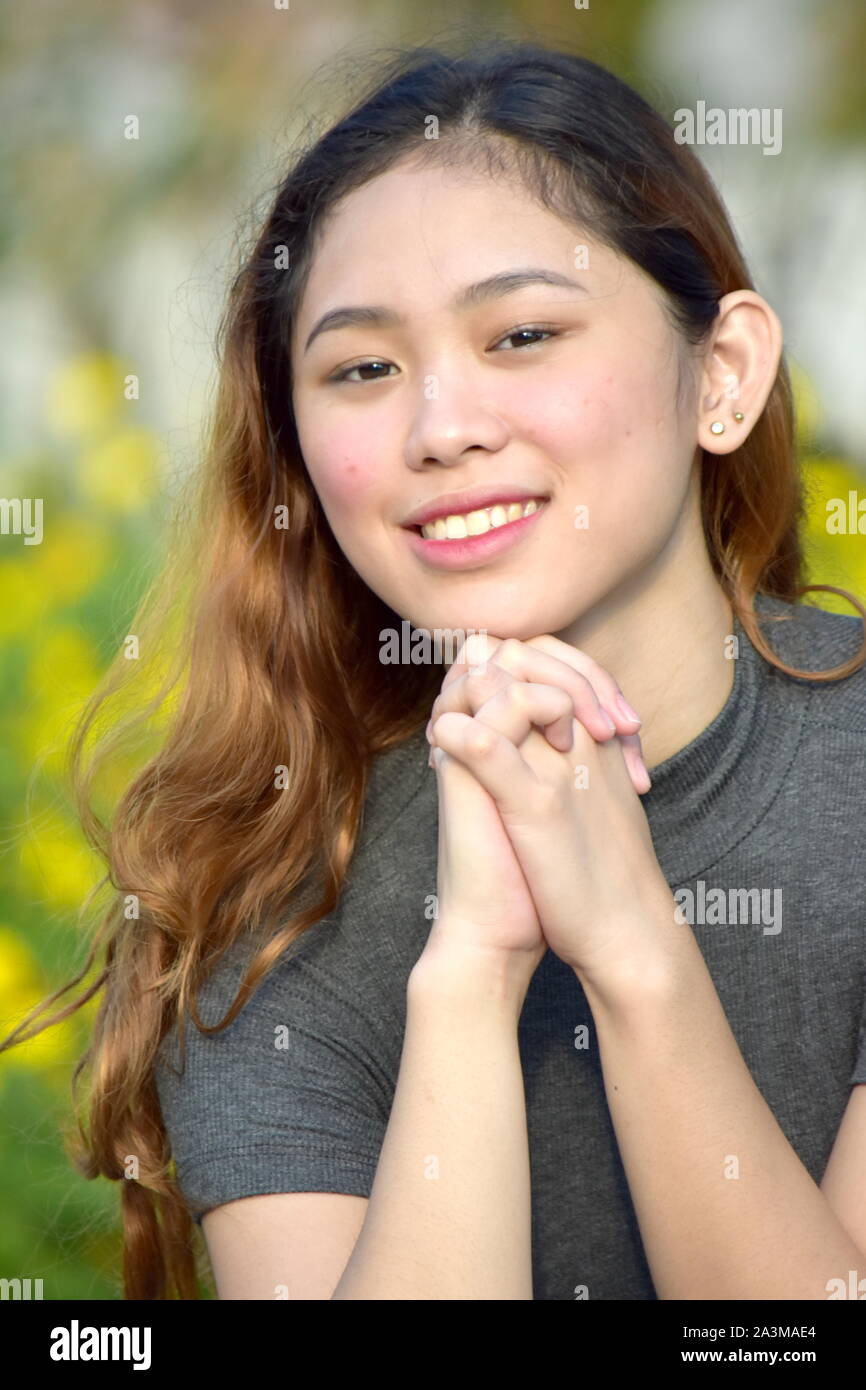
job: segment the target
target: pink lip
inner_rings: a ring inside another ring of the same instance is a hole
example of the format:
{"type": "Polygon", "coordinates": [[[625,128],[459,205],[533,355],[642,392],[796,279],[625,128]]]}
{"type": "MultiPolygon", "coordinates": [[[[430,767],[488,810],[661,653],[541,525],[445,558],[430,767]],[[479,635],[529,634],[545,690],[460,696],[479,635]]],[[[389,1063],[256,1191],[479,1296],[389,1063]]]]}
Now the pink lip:
{"type": "Polygon", "coordinates": [[[406,530],[409,543],[417,554],[428,563],[441,569],[460,569],[482,564],[501,553],[524,537],[549,505],[545,502],[540,504],[537,511],[527,516],[488,531],[481,535],[455,539],[429,540],[412,530],[406,530]]]}
{"type": "Polygon", "coordinates": [[[462,491],[445,494],[407,516],[401,524],[406,528],[419,527],[450,514],[465,514],[474,510],[482,510],[498,504],[507,505],[513,502],[525,503],[531,499],[546,500],[546,496],[523,487],[493,486],[469,488],[462,491]]]}

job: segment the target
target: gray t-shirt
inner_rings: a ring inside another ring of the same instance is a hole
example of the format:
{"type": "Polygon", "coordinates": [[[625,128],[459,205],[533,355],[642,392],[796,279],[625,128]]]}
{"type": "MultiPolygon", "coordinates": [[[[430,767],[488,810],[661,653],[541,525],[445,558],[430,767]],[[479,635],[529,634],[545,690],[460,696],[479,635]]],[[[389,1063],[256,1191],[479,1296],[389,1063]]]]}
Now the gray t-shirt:
{"type": "MultiPolygon", "coordinates": [[[[732,691],[722,711],[697,738],[652,771],[653,786],[643,799],[661,867],[694,931],[744,1059],[785,1134],[814,1180],[820,1182],[853,1084],[866,1081],[866,667],[840,681],[806,682],[778,672],[760,657],[737,621],[739,648],[732,691]]],[[[184,1195],[196,1219],[212,1207],[252,1194],[325,1190],[369,1196],[397,1080],[405,1022],[405,984],[429,934],[428,904],[437,887],[437,791],[423,731],[374,761],[358,847],[338,907],[291,946],[232,1024],[212,1037],[186,1025],[187,1058],[182,1077],[161,1064],[177,1044],[173,1030],[165,1039],[157,1072],[158,1091],[184,1195]]],[[[591,1299],[648,1300],[656,1298],[605,1096],[596,1032],[584,993],[573,971],[548,950],[529,987],[519,1026],[531,1155],[534,1299],[572,1300],[583,1285],[591,1299]]],[[[791,621],[762,627],[772,648],[790,665],[822,670],[854,655],[862,638],[862,620],[758,596],[758,614],[788,614],[791,621]]],[[[224,956],[200,995],[201,1016],[208,1025],[225,1016],[248,958],[246,942],[224,956]]]]}

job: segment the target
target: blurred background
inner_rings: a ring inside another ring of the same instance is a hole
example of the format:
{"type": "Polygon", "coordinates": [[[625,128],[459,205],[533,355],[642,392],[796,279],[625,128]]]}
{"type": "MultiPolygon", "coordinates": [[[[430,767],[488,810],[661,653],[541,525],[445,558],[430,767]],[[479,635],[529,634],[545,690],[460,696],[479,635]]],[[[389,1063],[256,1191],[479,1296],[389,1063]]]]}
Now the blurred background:
{"type": "MultiPolygon", "coordinates": [[[[36,1002],[82,966],[87,938],[77,920],[81,902],[103,872],[76,824],[59,774],[70,723],[125,637],[139,596],[158,565],[176,486],[195,465],[214,376],[213,338],[238,246],[254,227],[296,139],[322,128],[342,109],[346,76],[384,45],[433,40],[461,20],[568,46],[614,69],[667,116],[696,105],[782,109],[783,149],[770,157],[755,145],[698,148],[732,215],[755,282],[782,320],[797,397],[800,439],[809,492],[809,579],[866,593],[866,534],[827,532],[827,501],[866,498],[866,236],[866,86],[866,8],[857,0],[762,0],[611,0],[584,8],[559,0],[439,5],[413,0],[165,0],[161,3],[33,2],[4,9],[0,117],[5,159],[0,204],[0,383],[0,497],[44,499],[42,543],[26,545],[22,534],[0,534],[0,718],[4,753],[0,789],[0,1032],[5,1035],[36,1002]]],[[[120,1297],[119,1193],[106,1181],[87,1182],[70,1168],[60,1135],[70,1122],[70,1079],[94,1013],[90,1004],[76,1017],[0,1057],[0,1277],[42,1278],[45,1299],[120,1297]]],[[[820,606],[851,613],[843,599],[813,595],[820,606]]]]}

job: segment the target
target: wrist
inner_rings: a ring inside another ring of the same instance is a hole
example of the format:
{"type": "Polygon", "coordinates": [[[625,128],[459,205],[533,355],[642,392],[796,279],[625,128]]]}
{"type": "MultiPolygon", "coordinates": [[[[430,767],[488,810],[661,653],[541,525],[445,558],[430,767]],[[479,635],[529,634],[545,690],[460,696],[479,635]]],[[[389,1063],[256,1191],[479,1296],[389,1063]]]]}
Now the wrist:
{"type": "Polygon", "coordinates": [[[703,967],[703,957],[689,926],[677,920],[673,898],[666,883],[658,895],[654,895],[637,910],[611,924],[604,934],[605,947],[596,951],[594,959],[569,962],[592,1006],[599,1005],[613,1011],[633,1009],[643,1001],[664,1003],[693,980],[693,969],[703,967]]]}
{"type": "Polygon", "coordinates": [[[676,927],[660,941],[642,944],[620,959],[597,963],[589,970],[584,965],[572,967],[594,1013],[600,1008],[612,1015],[636,1016],[643,1009],[663,1012],[677,1005],[680,1000],[691,995],[708,974],[703,956],[690,928],[686,925],[676,927]]]}
{"type": "Polygon", "coordinates": [[[546,950],[544,943],[534,951],[504,951],[467,939],[468,932],[454,923],[436,922],[424,949],[410,972],[409,989],[411,995],[443,994],[455,1002],[463,1002],[473,1008],[489,1004],[495,1009],[519,1016],[533,974],[546,950]]]}
{"type": "Polygon", "coordinates": [[[594,1015],[600,1008],[609,1013],[630,1013],[643,1004],[664,1004],[665,999],[675,992],[675,978],[669,963],[655,957],[648,961],[634,959],[600,970],[587,970],[581,967],[571,966],[583,990],[594,1015]]]}

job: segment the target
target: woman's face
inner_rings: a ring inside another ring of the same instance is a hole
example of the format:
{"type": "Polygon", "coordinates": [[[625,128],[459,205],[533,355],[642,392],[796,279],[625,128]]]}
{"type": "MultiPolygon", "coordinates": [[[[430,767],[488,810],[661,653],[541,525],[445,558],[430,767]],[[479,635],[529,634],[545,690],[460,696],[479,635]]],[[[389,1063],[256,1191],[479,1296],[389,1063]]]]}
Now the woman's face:
{"type": "Polygon", "coordinates": [[[641,270],[537,205],[520,186],[462,170],[402,165],[370,182],[341,201],[321,234],[292,334],[293,403],[303,457],[335,538],[359,576],[400,616],[427,630],[472,628],[522,639],[560,631],[651,583],[655,564],[685,526],[698,526],[697,509],[684,507],[696,452],[696,407],[677,406],[677,347],[657,286],[641,270]],[[499,502],[506,509],[469,520],[469,533],[516,515],[506,499],[539,498],[534,517],[461,540],[459,521],[446,524],[452,539],[424,539],[406,518],[443,498],[447,513],[462,514],[499,502]],[[469,287],[517,272],[565,278],[573,284],[504,280],[468,297],[469,287]],[[306,346],[319,320],[338,309],[353,311],[324,324],[306,346]]]}

